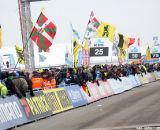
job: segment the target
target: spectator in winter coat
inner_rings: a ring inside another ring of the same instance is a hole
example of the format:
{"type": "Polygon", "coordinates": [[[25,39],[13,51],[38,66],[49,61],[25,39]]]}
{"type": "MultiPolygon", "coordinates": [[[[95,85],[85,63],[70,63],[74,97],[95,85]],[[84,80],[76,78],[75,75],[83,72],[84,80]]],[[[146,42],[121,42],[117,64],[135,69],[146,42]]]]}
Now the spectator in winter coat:
{"type": "Polygon", "coordinates": [[[0,94],[2,98],[3,98],[7,96],[7,87],[5,86],[0,82],[0,91],[1,93],[0,94]]]}
{"type": "Polygon", "coordinates": [[[26,93],[28,89],[28,85],[26,80],[22,77],[16,77],[16,74],[14,73],[12,73],[13,78],[12,81],[16,88],[18,88],[19,92],[19,94],[20,92],[22,96],[25,97],[26,97],[26,93]]]}

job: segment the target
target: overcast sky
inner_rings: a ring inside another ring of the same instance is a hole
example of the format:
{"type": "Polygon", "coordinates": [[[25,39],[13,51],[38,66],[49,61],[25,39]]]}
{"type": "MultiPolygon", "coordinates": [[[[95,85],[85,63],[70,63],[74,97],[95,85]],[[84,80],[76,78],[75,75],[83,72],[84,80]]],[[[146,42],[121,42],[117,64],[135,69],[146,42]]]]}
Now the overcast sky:
{"type": "MultiPolygon", "coordinates": [[[[45,2],[37,2],[31,3],[31,11],[33,23],[36,21],[42,9],[45,8],[45,13],[48,18],[53,22],[54,22],[57,27],[57,33],[54,40],[54,43],[59,44],[57,43],[70,42],[71,40],[71,32],[69,24],[70,22],[74,24],[79,32],[81,37],[83,38],[85,30],[90,14],[91,10],[93,10],[96,16],[99,21],[104,21],[112,24],[116,27],[118,32],[131,37],[140,37],[143,45],[145,45],[148,41],[151,45],[153,36],[160,36],[160,0],[53,0],[45,2]]],[[[13,46],[16,44],[22,44],[21,36],[19,19],[18,10],[18,0],[0,0],[0,23],[3,29],[3,46],[13,46]]]]}

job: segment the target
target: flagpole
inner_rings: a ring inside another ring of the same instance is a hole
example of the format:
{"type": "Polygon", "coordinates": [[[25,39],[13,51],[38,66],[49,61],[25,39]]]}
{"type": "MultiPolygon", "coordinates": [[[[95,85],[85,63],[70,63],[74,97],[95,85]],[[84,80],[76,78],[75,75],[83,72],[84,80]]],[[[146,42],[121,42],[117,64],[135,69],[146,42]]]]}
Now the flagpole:
{"type": "MultiPolygon", "coordinates": [[[[82,45],[83,45],[84,39],[85,41],[85,36],[87,32],[88,25],[90,20],[90,18],[89,18],[85,31],[82,42],[82,45]]],[[[82,58],[84,58],[83,53],[84,55],[84,50],[82,48],[82,58]]],[[[88,55],[88,61],[89,63],[90,58],[88,55]]],[[[87,38],[86,37],[88,43],[88,39],[89,40],[91,39],[87,38]]],[[[82,61],[82,65],[84,63],[83,59],[82,61]]],[[[90,16],[91,18],[91,13],[94,11],[91,11],[90,16]]],[[[90,64],[88,64],[88,65],[89,65],[90,64]]],[[[83,46],[82,46],[82,47],[83,47],[83,46]]]]}
{"type": "MultiPolygon", "coordinates": [[[[30,39],[33,32],[33,27],[31,32],[23,49],[22,53],[24,53],[25,48],[28,46],[28,43],[30,39]]],[[[42,8],[42,10],[37,20],[39,19],[40,16],[41,16],[41,14],[44,11],[44,8],[42,8]]],[[[14,68],[14,71],[15,71],[16,67],[17,67],[19,60],[17,62],[14,68]]],[[[23,41],[23,36],[22,36],[22,41],[23,41]]],[[[34,26],[37,24],[35,23],[34,26]]],[[[20,16],[21,17],[21,16],[20,16]]],[[[23,35],[23,34],[22,35],[23,35]]]]}

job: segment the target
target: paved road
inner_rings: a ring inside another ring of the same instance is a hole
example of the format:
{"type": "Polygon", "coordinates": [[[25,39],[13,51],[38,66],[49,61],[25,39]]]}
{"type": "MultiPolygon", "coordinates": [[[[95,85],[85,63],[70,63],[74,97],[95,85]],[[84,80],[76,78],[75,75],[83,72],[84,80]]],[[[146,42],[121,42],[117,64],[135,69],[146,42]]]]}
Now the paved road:
{"type": "MultiPolygon", "coordinates": [[[[75,109],[55,115],[45,119],[14,129],[15,130],[78,130],[76,129],[85,130],[107,130],[111,129],[126,130],[138,128],[136,129],[142,129],[141,125],[142,127],[143,125],[143,129],[150,129],[152,128],[147,126],[160,126],[160,81],[159,81],[144,85],[141,87],[133,89],[122,94],[110,97],[104,99],[88,105],[86,106],[75,109]]],[[[159,127],[155,128],[160,130],[160,127],[158,128],[159,127]]]]}

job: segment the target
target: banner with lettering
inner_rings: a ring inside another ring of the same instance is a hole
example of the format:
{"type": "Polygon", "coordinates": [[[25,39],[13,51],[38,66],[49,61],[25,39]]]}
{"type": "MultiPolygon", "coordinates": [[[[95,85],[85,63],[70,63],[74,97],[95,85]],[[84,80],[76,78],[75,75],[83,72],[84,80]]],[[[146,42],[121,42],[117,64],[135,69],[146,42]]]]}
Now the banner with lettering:
{"type": "Polygon", "coordinates": [[[81,87],[77,85],[72,85],[70,86],[66,86],[65,89],[67,93],[68,96],[72,102],[73,106],[76,107],[82,106],[87,104],[88,103],[86,97],[84,96],[84,92],[82,92],[81,87]]]}
{"type": "Polygon", "coordinates": [[[140,46],[136,45],[131,45],[128,49],[128,59],[131,61],[140,61],[141,57],[141,50],[140,46]]]}
{"type": "Polygon", "coordinates": [[[74,108],[73,107],[72,103],[67,94],[64,88],[58,88],[56,89],[52,89],[44,91],[43,92],[45,95],[51,93],[50,96],[53,98],[47,97],[47,99],[52,105],[51,110],[52,108],[53,114],[63,111],[70,109],[74,108]]]}
{"type": "Polygon", "coordinates": [[[7,97],[4,99],[0,98],[0,130],[4,130],[18,125],[25,123],[29,122],[28,121],[26,117],[23,109],[17,97],[15,96],[9,96],[11,97],[7,97]]]}
{"type": "Polygon", "coordinates": [[[109,42],[108,38],[93,38],[91,39],[90,52],[90,60],[91,64],[102,63],[111,62],[112,60],[112,45],[110,41],[109,42]]]}
{"type": "Polygon", "coordinates": [[[52,115],[52,110],[50,104],[49,105],[48,100],[46,100],[47,98],[43,93],[42,91],[33,92],[35,93],[35,96],[34,97],[30,97],[30,95],[27,95],[27,97],[23,99],[20,99],[20,101],[25,111],[27,118],[30,120],[40,119],[41,118],[52,115]]]}

